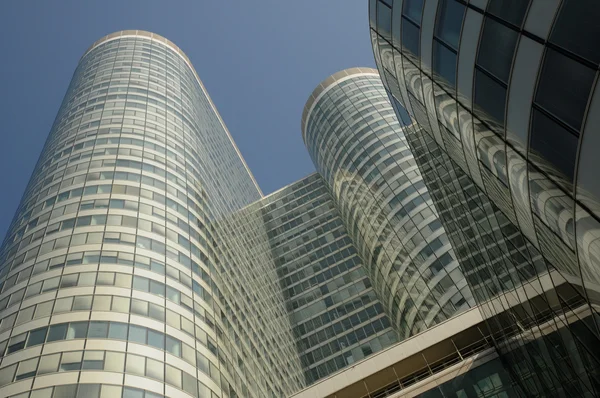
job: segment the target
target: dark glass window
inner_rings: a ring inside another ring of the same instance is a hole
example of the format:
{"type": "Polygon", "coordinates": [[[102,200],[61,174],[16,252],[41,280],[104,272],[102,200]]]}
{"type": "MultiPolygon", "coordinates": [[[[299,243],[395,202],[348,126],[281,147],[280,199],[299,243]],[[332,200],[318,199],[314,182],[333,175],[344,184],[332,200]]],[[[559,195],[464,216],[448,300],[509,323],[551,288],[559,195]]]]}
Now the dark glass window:
{"type": "Polygon", "coordinates": [[[555,122],[538,110],[534,109],[532,118],[531,149],[540,155],[547,161],[564,174],[568,181],[572,181],[574,171],[578,140],[575,135],[555,122]]]}
{"type": "Polygon", "coordinates": [[[64,340],[66,335],[67,329],[67,324],[58,324],[60,325],[56,325],[50,326],[47,341],[48,342],[56,341],[60,340],[64,340]]]}
{"type": "Polygon", "coordinates": [[[517,32],[497,22],[490,18],[486,18],[484,26],[477,59],[477,63],[502,81],[508,83],[512,61],[514,54],[518,36],[517,32]]]}
{"type": "Polygon", "coordinates": [[[458,49],[458,45],[465,9],[464,5],[460,4],[455,0],[441,0],[438,12],[438,17],[435,29],[436,36],[440,38],[454,49],[458,49]]]}
{"type": "Polygon", "coordinates": [[[404,48],[411,52],[418,57],[420,54],[420,45],[419,47],[420,39],[420,29],[412,23],[405,18],[402,22],[402,44],[404,48]]]}
{"type": "Polygon", "coordinates": [[[127,338],[127,331],[128,329],[127,324],[119,323],[110,323],[109,332],[109,338],[113,339],[117,339],[126,340],[127,338]]]}
{"type": "Polygon", "coordinates": [[[88,338],[107,338],[108,334],[108,322],[103,322],[99,321],[97,322],[91,321],[90,324],[88,334],[88,338]]]}
{"type": "Polygon", "coordinates": [[[572,59],[561,54],[547,47],[540,78],[535,98],[536,103],[578,131],[581,125],[594,77],[595,71],[572,59]]]}
{"type": "Polygon", "coordinates": [[[505,102],[506,98],[506,88],[480,70],[476,70],[475,91],[474,102],[485,112],[487,116],[504,125],[505,102]]]}
{"type": "Polygon", "coordinates": [[[386,39],[391,42],[391,24],[392,26],[391,17],[391,10],[386,4],[379,2],[377,9],[377,29],[378,33],[386,39]]]}
{"type": "Polygon", "coordinates": [[[403,11],[402,13],[420,26],[422,14],[423,6],[423,0],[405,0],[403,6],[403,11]]]}
{"type": "Polygon", "coordinates": [[[28,347],[44,343],[46,337],[47,327],[43,327],[45,328],[38,329],[30,332],[28,339],[27,344],[28,347]]]}
{"type": "Polygon", "coordinates": [[[456,76],[456,61],[457,57],[455,53],[436,40],[434,40],[433,47],[433,68],[436,73],[446,79],[447,82],[454,86],[455,86],[456,76]]]}
{"type": "Polygon", "coordinates": [[[374,28],[376,25],[376,9],[378,1],[376,0],[370,0],[369,3],[369,15],[370,23],[374,28]]]}
{"type": "Polygon", "coordinates": [[[529,4],[529,0],[490,0],[488,7],[488,12],[518,27],[521,27],[529,4]]]}
{"type": "Polygon", "coordinates": [[[550,37],[550,42],[558,45],[572,52],[597,64],[600,63],[600,2],[597,0],[564,0],[557,19],[550,37]]]}
{"type": "Polygon", "coordinates": [[[147,332],[146,328],[134,325],[130,325],[129,330],[129,335],[128,340],[134,342],[142,344],[146,344],[146,332],[147,332]]]}

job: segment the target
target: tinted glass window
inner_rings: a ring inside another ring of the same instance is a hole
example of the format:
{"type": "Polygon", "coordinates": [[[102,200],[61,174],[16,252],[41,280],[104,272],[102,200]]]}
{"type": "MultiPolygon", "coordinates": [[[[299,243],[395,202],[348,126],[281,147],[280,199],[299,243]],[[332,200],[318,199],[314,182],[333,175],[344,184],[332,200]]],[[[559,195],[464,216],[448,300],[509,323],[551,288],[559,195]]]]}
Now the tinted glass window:
{"type": "Polygon", "coordinates": [[[478,55],[477,63],[481,66],[507,84],[518,37],[517,32],[497,22],[490,18],[486,18],[478,55]]]}
{"type": "Polygon", "coordinates": [[[578,139],[570,132],[546,116],[538,110],[534,109],[532,119],[531,149],[539,154],[547,161],[564,174],[568,181],[572,181],[574,170],[578,139]]]}
{"type": "Polygon", "coordinates": [[[420,29],[408,20],[404,19],[402,22],[402,44],[404,47],[418,57],[420,54],[419,39],[420,29]]]}
{"type": "Polygon", "coordinates": [[[47,341],[48,342],[60,340],[64,340],[66,335],[67,328],[67,324],[63,324],[59,325],[56,325],[50,326],[47,341]]]}
{"type": "Polygon", "coordinates": [[[490,0],[488,7],[488,12],[498,17],[519,27],[522,25],[529,3],[529,0],[490,0]]]}
{"type": "Polygon", "coordinates": [[[391,9],[383,3],[379,3],[377,9],[377,27],[378,33],[382,35],[386,39],[391,42],[391,9]]]}
{"type": "Polygon", "coordinates": [[[435,30],[436,36],[444,40],[449,45],[455,49],[458,49],[458,45],[463,18],[465,9],[464,5],[459,3],[454,0],[444,0],[440,2],[440,7],[438,11],[438,18],[435,30]]]}
{"type": "Polygon", "coordinates": [[[423,0],[405,0],[403,6],[403,15],[408,17],[419,25],[420,25],[421,21],[422,12],[423,6],[423,0]]]}
{"type": "Polygon", "coordinates": [[[456,74],[456,59],[457,57],[455,53],[442,44],[435,40],[434,39],[433,48],[434,56],[433,58],[434,68],[433,68],[436,73],[444,78],[449,83],[453,86],[455,86],[456,74]]]}
{"type": "Polygon", "coordinates": [[[475,102],[485,113],[484,120],[490,117],[499,123],[504,124],[505,101],[506,97],[506,88],[485,74],[484,72],[478,70],[476,71],[475,92],[475,102]]]}
{"type": "Polygon", "coordinates": [[[537,103],[575,129],[579,131],[594,77],[595,71],[553,50],[548,48],[546,53],[535,99],[537,103]]]}
{"type": "Polygon", "coordinates": [[[600,63],[600,46],[599,42],[600,32],[600,2],[597,0],[564,0],[562,6],[550,37],[550,41],[572,52],[597,64],[600,63]]]}

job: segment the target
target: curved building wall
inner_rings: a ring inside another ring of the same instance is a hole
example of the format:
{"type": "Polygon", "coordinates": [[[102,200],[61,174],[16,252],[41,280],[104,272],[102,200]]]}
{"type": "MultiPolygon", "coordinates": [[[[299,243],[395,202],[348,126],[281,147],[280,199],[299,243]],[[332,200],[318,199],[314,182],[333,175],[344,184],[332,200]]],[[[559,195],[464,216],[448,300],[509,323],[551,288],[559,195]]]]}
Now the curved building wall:
{"type": "Polygon", "coordinates": [[[232,228],[263,220],[240,219],[235,212],[263,197],[186,56],[173,43],[153,33],[123,30],[97,41],[80,60],[46,143],[0,251],[0,396],[37,397],[237,397],[282,397],[304,384],[273,262],[266,258],[258,269],[250,267],[252,245],[267,244],[266,235],[252,238],[229,233],[232,228]]]}
{"type": "Polygon", "coordinates": [[[473,305],[474,301],[417,167],[377,72],[367,68],[354,68],[333,74],[316,88],[305,107],[302,122],[303,138],[316,167],[328,184],[350,235],[363,259],[374,286],[402,340],[473,305]]]}
{"type": "Polygon", "coordinates": [[[392,95],[470,177],[523,233],[565,277],[585,289],[590,300],[597,302],[600,270],[600,216],[598,178],[592,171],[598,168],[598,159],[594,154],[599,142],[596,119],[600,113],[596,76],[600,59],[593,37],[600,33],[597,26],[600,7],[595,1],[558,1],[528,0],[512,3],[495,0],[465,3],[459,0],[428,1],[371,1],[371,25],[374,30],[373,40],[377,61],[392,95]]]}
{"type": "MultiPolygon", "coordinates": [[[[489,270],[475,277],[481,285],[493,280],[498,289],[482,289],[484,300],[520,286],[537,286],[536,291],[546,291],[542,279],[550,277],[552,294],[545,293],[537,305],[530,305],[529,316],[513,312],[514,322],[524,329],[543,330],[540,319],[554,316],[553,326],[563,340],[540,337],[525,350],[526,334],[523,340],[513,339],[503,347],[508,363],[523,362],[522,369],[537,369],[531,374],[540,379],[528,385],[554,392],[570,386],[567,395],[582,396],[597,391],[588,377],[597,367],[598,314],[598,271],[600,267],[598,252],[598,179],[590,172],[598,167],[597,157],[590,155],[597,147],[597,91],[598,50],[593,37],[597,37],[600,8],[595,1],[545,0],[506,1],[498,0],[468,1],[456,0],[370,0],[371,35],[376,62],[398,116],[406,116],[405,109],[415,123],[405,131],[429,185],[456,198],[470,214],[445,211],[444,224],[458,247],[470,240],[485,249],[489,228],[477,222],[479,210],[469,204],[476,197],[491,223],[498,224],[502,237],[495,242],[517,249],[520,255],[507,257],[506,268],[485,265],[499,257],[487,248],[480,264],[489,270]],[[462,229],[462,220],[476,228],[467,235],[462,229]],[[581,358],[592,365],[578,368],[581,358]],[[560,360],[550,359],[547,352],[560,356],[560,360]],[[518,257],[532,260],[533,267],[518,257]]],[[[513,290],[514,302],[528,303],[532,296],[525,291],[520,296],[513,290]]],[[[511,306],[500,305],[496,308],[482,306],[491,315],[511,306]]],[[[440,194],[435,201],[438,208],[445,199],[440,194]]],[[[468,264],[467,275],[476,265],[468,264]]]]}

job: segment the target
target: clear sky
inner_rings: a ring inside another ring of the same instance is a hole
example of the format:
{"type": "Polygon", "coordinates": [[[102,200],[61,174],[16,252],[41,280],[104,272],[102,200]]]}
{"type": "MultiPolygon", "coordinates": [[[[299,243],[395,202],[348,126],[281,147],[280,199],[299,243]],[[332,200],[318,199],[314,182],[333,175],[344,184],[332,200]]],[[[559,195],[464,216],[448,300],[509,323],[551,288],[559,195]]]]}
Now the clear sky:
{"type": "Polygon", "coordinates": [[[163,35],[178,45],[190,58],[263,191],[269,193],[312,172],[314,168],[301,139],[300,126],[301,113],[306,100],[316,85],[328,76],[342,69],[358,66],[374,66],[368,30],[368,5],[366,0],[106,0],[98,1],[62,0],[0,0],[0,138],[0,240],[4,237],[52,124],[80,56],[97,39],[112,32],[127,29],[147,30],[163,35]]]}

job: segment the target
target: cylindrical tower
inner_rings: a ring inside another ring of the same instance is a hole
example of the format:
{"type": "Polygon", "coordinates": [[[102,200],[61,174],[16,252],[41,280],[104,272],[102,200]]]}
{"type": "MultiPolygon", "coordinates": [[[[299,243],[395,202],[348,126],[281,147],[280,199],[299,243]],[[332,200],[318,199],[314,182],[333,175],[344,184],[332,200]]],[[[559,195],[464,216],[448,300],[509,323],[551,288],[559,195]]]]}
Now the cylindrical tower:
{"type": "Polygon", "coordinates": [[[369,68],[353,68],[336,73],[321,83],[313,92],[305,107],[302,119],[302,132],[305,143],[317,169],[328,183],[349,231],[368,269],[372,281],[402,339],[415,334],[471,306],[473,299],[411,153],[377,71],[369,68]]]}
{"type": "Polygon", "coordinates": [[[121,31],[100,39],[81,58],[47,141],[0,252],[0,397],[30,397],[44,398],[89,397],[280,397],[297,388],[301,369],[293,351],[284,349],[292,341],[279,290],[271,290],[262,279],[278,281],[273,266],[265,260],[258,269],[247,266],[242,238],[221,239],[227,225],[235,225],[238,216],[227,218],[262,195],[189,61],[179,48],[161,36],[141,31],[121,31]],[[262,290],[247,292],[253,285],[261,283],[262,290]]]}

